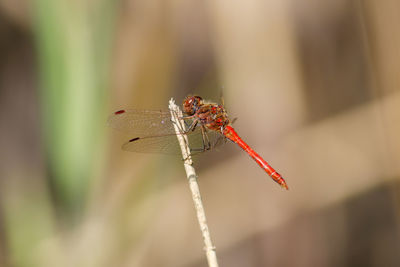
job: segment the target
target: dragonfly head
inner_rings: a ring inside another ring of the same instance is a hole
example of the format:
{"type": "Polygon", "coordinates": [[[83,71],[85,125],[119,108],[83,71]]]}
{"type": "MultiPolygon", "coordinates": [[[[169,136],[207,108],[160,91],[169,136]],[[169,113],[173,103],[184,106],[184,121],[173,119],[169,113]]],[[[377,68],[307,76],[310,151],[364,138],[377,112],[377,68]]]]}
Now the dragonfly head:
{"type": "Polygon", "coordinates": [[[183,104],[183,109],[184,113],[190,116],[195,114],[198,109],[202,104],[203,106],[203,99],[199,96],[188,96],[184,99],[183,104]]]}

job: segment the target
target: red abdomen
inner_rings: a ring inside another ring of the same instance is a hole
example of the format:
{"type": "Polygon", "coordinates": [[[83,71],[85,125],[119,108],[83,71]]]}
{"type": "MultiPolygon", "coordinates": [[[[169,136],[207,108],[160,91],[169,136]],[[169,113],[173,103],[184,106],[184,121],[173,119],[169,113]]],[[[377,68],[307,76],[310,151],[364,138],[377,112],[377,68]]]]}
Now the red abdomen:
{"type": "Polygon", "coordinates": [[[259,155],[248,145],[240,138],[234,129],[230,126],[226,126],[223,133],[225,137],[237,144],[253,158],[261,168],[265,170],[270,177],[281,186],[286,189],[288,190],[288,187],[285,181],[280,174],[273,169],[263,158],[259,155]]]}

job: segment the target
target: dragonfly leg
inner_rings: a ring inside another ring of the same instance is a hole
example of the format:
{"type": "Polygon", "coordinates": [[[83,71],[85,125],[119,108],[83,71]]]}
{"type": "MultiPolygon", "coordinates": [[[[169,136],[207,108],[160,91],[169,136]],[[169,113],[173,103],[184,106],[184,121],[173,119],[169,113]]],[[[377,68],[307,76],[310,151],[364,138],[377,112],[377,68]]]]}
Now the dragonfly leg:
{"type": "Polygon", "coordinates": [[[214,140],[213,147],[217,147],[219,144],[223,144],[224,142],[226,145],[227,139],[225,136],[222,135],[220,136],[214,140]]]}
{"type": "Polygon", "coordinates": [[[178,118],[181,120],[185,120],[192,119],[196,116],[193,115],[189,116],[186,115],[178,118]]]}
{"type": "Polygon", "coordinates": [[[201,130],[203,142],[203,149],[206,150],[210,150],[211,148],[211,144],[208,136],[206,130],[206,129],[202,124],[201,130]]]}
{"type": "Polygon", "coordinates": [[[186,134],[192,131],[194,131],[198,123],[198,122],[197,118],[196,120],[192,120],[194,121],[189,125],[189,128],[185,131],[183,132],[186,134]]]}
{"type": "MultiPolygon", "coordinates": [[[[187,134],[192,131],[194,131],[198,123],[198,119],[194,119],[196,120],[193,120],[189,125],[186,120],[184,122],[185,126],[189,128],[186,130],[181,132],[181,134],[187,134]]],[[[181,119],[188,119],[194,116],[189,116],[191,117],[182,117],[181,119]]],[[[177,123],[171,120],[172,123],[176,124],[177,123]]]]}
{"type": "Polygon", "coordinates": [[[210,150],[212,148],[211,143],[208,136],[206,129],[203,125],[201,128],[202,140],[202,147],[200,148],[190,148],[191,154],[194,155],[198,153],[202,153],[202,152],[210,150]]]}

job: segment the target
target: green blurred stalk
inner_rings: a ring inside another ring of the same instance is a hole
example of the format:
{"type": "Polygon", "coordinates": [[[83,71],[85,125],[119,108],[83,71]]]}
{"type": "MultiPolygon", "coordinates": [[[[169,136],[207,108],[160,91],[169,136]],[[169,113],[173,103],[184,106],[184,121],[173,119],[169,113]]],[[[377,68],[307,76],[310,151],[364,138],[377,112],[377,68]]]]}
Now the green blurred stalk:
{"type": "MultiPolygon", "coordinates": [[[[21,185],[15,186],[8,185],[7,190],[3,192],[2,199],[3,203],[4,219],[5,224],[4,227],[7,237],[7,249],[8,253],[7,257],[13,266],[24,267],[43,267],[43,252],[47,242],[53,237],[55,228],[51,209],[49,203],[48,195],[39,189],[43,187],[40,185],[35,188],[25,188],[21,185]]],[[[18,176],[14,177],[10,176],[8,178],[15,179],[16,181],[20,180],[18,176]]],[[[35,174],[31,174],[33,179],[40,179],[35,174]]],[[[57,249],[55,248],[50,252],[53,252],[57,249]]]]}
{"type": "Polygon", "coordinates": [[[44,138],[47,151],[49,168],[58,201],[69,215],[79,214],[87,197],[89,187],[100,166],[106,114],[106,89],[108,82],[107,70],[109,66],[110,46],[113,34],[114,12],[114,1],[110,0],[91,1],[87,0],[75,1],[34,0],[34,15],[39,59],[41,88],[40,92],[43,115],[44,138]]]}

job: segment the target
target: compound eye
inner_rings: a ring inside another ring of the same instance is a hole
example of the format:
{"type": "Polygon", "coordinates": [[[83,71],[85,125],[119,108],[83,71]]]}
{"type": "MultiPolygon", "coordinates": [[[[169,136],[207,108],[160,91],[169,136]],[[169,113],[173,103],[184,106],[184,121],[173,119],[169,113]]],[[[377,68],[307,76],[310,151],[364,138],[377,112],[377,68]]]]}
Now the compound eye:
{"type": "Polygon", "coordinates": [[[183,108],[184,112],[188,115],[192,115],[196,113],[197,109],[202,105],[202,98],[198,96],[190,96],[186,97],[183,103],[183,108]]]}
{"type": "Polygon", "coordinates": [[[196,96],[194,97],[196,101],[196,105],[200,105],[201,104],[203,99],[199,96],[196,96]]]}

